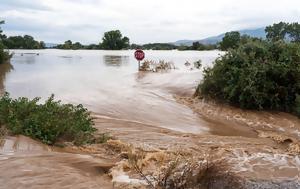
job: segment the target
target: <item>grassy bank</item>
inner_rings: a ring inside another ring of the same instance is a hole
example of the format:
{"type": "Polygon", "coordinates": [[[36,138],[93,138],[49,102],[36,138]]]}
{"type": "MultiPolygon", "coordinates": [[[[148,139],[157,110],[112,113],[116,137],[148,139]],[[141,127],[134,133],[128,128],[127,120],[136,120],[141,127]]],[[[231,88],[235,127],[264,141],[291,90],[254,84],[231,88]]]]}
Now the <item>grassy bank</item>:
{"type": "Polygon", "coordinates": [[[58,142],[66,142],[64,141],[72,142],[77,145],[95,142],[94,132],[97,130],[93,126],[93,121],[89,111],[81,105],[63,104],[59,101],[55,101],[53,95],[47,99],[44,104],[39,103],[39,97],[32,100],[25,98],[12,99],[7,92],[3,97],[0,98],[0,122],[2,133],[7,131],[11,134],[16,135],[21,134],[36,139],[40,140],[44,143],[49,144],[54,144],[58,142]]]}

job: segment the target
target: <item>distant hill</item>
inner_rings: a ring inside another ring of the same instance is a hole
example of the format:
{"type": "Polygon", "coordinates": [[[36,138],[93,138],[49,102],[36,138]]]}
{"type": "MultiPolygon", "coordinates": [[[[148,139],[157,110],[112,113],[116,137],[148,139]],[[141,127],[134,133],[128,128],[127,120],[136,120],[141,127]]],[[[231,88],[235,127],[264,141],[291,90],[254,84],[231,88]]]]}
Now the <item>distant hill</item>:
{"type": "MultiPolygon", "coordinates": [[[[191,46],[193,42],[197,42],[197,41],[203,44],[215,44],[221,41],[225,35],[225,33],[219,35],[218,36],[214,36],[198,40],[179,40],[175,42],[171,43],[178,46],[180,45],[184,45],[191,46]]],[[[240,30],[241,35],[245,35],[244,34],[251,36],[251,37],[266,38],[265,28],[258,28],[256,29],[252,29],[240,30]]]]}

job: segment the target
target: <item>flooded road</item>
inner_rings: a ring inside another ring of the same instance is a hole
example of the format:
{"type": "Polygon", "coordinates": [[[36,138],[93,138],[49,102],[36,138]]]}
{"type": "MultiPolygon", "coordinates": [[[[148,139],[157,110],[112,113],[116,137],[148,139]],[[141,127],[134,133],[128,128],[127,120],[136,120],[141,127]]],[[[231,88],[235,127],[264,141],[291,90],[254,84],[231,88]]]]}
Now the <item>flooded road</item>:
{"type": "MultiPolygon", "coordinates": [[[[82,104],[92,111],[95,118],[95,127],[101,132],[108,132],[118,139],[137,147],[150,151],[179,151],[199,157],[206,153],[210,153],[217,157],[228,159],[232,166],[232,170],[250,181],[247,188],[293,188],[300,185],[300,122],[298,118],[288,114],[276,112],[261,112],[242,110],[233,107],[191,98],[196,87],[202,77],[202,71],[183,64],[187,61],[191,63],[201,59],[204,67],[211,66],[213,61],[223,52],[215,51],[204,51],[200,52],[186,51],[146,51],[146,59],[172,61],[177,69],[162,73],[138,72],[138,65],[133,56],[133,51],[92,51],[36,50],[25,51],[21,50],[14,50],[14,55],[10,63],[0,65],[0,92],[8,91],[14,98],[23,96],[31,98],[38,96],[44,100],[53,93],[56,98],[68,103],[82,104]]],[[[105,155],[106,150],[97,146],[87,153],[76,152],[76,153],[49,147],[27,138],[21,137],[9,137],[2,141],[0,148],[0,173],[11,170],[0,176],[0,183],[7,183],[2,188],[19,188],[20,184],[24,188],[100,188],[112,188],[112,179],[108,174],[108,170],[115,165],[118,160],[105,155]]],[[[121,175],[122,179],[128,180],[127,176],[121,175]]]]}
{"type": "Polygon", "coordinates": [[[197,116],[187,107],[177,103],[172,96],[175,94],[186,94],[191,95],[195,87],[201,78],[201,72],[198,70],[191,70],[183,64],[187,61],[192,62],[202,59],[203,65],[210,65],[214,59],[218,57],[219,51],[196,52],[162,51],[146,51],[146,59],[172,61],[175,65],[177,69],[169,73],[137,73],[138,65],[133,56],[133,51],[70,51],[56,50],[26,51],[14,50],[15,54],[11,60],[12,70],[6,74],[4,82],[2,84],[6,91],[10,93],[12,97],[18,97],[23,96],[31,98],[38,96],[44,99],[48,97],[53,93],[57,98],[63,101],[77,104],[81,103],[97,114],[111,118],[122,119],[170,129],[184,132],[201,133],[209,131],[208,123],[197,116]],[[39,53],[39,55],[33,54],[25,54],[28,53],[39,53]]]}

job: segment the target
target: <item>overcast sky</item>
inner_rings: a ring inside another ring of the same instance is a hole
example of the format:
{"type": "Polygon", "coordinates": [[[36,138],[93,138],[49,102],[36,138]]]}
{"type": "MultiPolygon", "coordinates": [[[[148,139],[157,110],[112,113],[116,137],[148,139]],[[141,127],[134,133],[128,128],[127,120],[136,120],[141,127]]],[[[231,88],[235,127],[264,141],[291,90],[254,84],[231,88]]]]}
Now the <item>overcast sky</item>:
{"type": "Polygon", "coordinates": [[[79,41],[85,44],[90,43],[98,43],[101,39],[104,32],[109,30],[118,29],[134,43],[163,42],[170,42],[182,39],[198,39],[219,34],[227,31],[234,30],[262,27],[279,21],[296,22],[300,22],[300,0],[287,0],[283,1],[271,0],[172,0],[0,0],[0,19],[4,19],[6,23],[3,27],[7,35],[20,35],[29,34],[40,40],[57,43],[70,39],[73,41],[79,41]]]}

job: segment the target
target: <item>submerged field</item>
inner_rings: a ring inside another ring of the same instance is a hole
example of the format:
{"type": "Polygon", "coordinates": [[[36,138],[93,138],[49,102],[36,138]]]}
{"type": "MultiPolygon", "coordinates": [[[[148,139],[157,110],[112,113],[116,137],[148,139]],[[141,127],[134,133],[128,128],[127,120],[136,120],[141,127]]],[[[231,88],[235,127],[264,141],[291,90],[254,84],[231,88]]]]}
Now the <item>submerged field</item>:
{"type": "MultiPolygon", "coordinates": [[[[163,60],[173,62],[176,69],[158,73],[138,72],[137,63],[133,56],[133,51],[83,51],[41,50],[33,51],[15,50],[11,63],[0,65],[0,92],[7,91],[15,98],[24,96],[30,98],[38,96],[45,100],[53,93],[57,99],[67,103],[82,104],[91,111],[99,133],[108,132],[114,139],[105,144],[91,145],[79,148],[70,146],[64,149],[49,147],[24,137],[7,137],[1,142],[2,146],[0,151],[1,183],[5,183],[0,188],[12,188],[32,186],[40,187],[46,185],[50,188],[79,188],[83,187],[96,188],[112,188],[113,186],[121,188],[144,187],[149,184],[143,174],[155,176],[166,163],[174,160],[176,156],[196,162],[201,160],[226,161],[226,169],[236,175],[246,188],[296,188],[300,186],[300,161],[299,157],[300,149],[300,122],[298,118],[286,113],[247,111],[220,104],[192,98],[194,92],[202,77],[202,71],[184,63],[201,60],[204,67],[211,66],[213,61],[223,52],[217,51],[203,51],[199,52],[189,51],[146,51],[146,59],[158,61],[163,60]],[[136,163],[144,169],[142,175],[130,164],[131,154],[138,154],[142,152],[136,163]]],[[[225,187],[234,184],[227,181],[233,178],[226,176],[214,178],[225,187]]],[[[154,178],[149,182],[158,184],[154,178]]],[[[220,186],[211,184],[216,188],[220,186]]]]}

